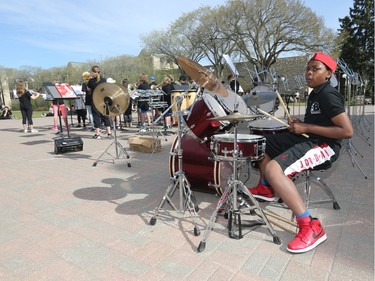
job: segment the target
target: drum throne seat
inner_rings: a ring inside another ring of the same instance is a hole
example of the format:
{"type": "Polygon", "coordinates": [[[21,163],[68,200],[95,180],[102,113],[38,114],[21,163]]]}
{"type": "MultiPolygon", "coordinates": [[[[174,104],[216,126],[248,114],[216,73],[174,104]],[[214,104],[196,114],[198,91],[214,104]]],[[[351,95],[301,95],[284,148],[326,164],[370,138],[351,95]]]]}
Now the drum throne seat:
{"type": "MultiPolygon", "coordinates": [[[[304,199],[306,207],[309,208],[309,204],[319,204],[328,203],[332,202],[333,206],[333,209],[337,210],[341,209],[330,187],[317,173],[323,173],[332,167],[332,163],[324,163],[312,169],[306,170],[302,172],[295,175],[292,179],[295,183],[301,183],[304,187],[304,199]],[[318,186],[324,191],[327,196],[327,198],[312,200],[311,199],[312,186],[313,184],[318,186]]],[[[278,202],[281,203],[282,199],[280,198],[278,202]]]]}

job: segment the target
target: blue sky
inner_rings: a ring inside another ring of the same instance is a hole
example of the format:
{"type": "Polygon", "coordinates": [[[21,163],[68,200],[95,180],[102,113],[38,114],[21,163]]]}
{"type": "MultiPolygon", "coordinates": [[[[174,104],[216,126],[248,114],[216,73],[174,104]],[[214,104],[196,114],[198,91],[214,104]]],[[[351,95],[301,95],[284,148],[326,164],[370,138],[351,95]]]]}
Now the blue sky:
{"type": "MultiPolygon", "coordinates": [[[[0,53],[0,65],[5,67],[18,68],[25,66],[32,66],[45,68],[65,66],[69,62],[85,62],[91,60],[99,61],[111,57],[121,55],[138,55],[142,48],[140,40],[140,36],[149,34],[153,30],[166,28],[183,14],[196,9],[203,5],[214,6],[224,4],[226,0],[191,0],[187,1],[169,0],[156,1],[152,0],[141,1],[127,0],[93,0],[89,1],[75,0],[14,0],[0,2],[0,32],[1,36],[0,53]]],[[[305,0],[304,4],[325,20],[325,24],[336,31],[339,27],[338,19],[349,15],[349,10],[353,5],[353,0],[305,0]]]]}

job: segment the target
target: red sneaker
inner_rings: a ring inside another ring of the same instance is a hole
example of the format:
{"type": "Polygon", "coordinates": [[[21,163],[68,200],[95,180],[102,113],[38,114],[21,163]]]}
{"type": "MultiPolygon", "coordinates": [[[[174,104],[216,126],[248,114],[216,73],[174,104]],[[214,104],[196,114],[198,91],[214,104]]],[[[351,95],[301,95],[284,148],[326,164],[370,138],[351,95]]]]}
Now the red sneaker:
{"type": "Polygon", "coordinates": [[[303,253],[312,250],[327,239],[327,237],[323,227],[318,219],[309,217],[301,218],[296,218],[299,229],[299,231],[295,238],[287,245],[287,250],[292,253],[303,253]]]}
{"type": "Polygon", "coordinates": [[[259,182],[257,186],[253,188],[248,188],[248,191],[256,198],[261,199],[266,201],[271,202],[275,200],[274,192],[272,188],[268,186],[264,185],[259,182]]]}

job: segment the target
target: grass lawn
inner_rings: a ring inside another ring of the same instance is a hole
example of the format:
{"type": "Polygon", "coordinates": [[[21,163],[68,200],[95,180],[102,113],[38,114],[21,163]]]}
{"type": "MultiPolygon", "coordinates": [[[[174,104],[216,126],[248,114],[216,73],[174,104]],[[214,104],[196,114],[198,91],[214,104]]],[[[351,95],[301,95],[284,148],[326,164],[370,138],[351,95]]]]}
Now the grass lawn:
{"type": "MultiPolygon", "coordinates": [[[[33,111],[33,120],[34,118],[38,118],[42,117],[41,114],[43,113],[47,113],[43,111],[33,111]]],[[[12,110],[13,115],[17,118],[15,119],[22,119],[22,116],[20,111],[14,111],[12,110]]]]}
{"type": "MultiPolygon", "coordinates": [[[[37,118],[41,118],[42,113],[46,113],[49,111],[35,111],[34,109],[33,114],[33,119],[37,118]]],[[[14,111],[12,110],[13,115],[17,118],[15,119],[22,119],[22,116],[20,111],[14,111]]],[[[68,112],[67,115],[68,118],[70,118],[70,112],[68,112]]],[[[75,114],[76,113],[73,113],[73,117],[75,114]]]]}

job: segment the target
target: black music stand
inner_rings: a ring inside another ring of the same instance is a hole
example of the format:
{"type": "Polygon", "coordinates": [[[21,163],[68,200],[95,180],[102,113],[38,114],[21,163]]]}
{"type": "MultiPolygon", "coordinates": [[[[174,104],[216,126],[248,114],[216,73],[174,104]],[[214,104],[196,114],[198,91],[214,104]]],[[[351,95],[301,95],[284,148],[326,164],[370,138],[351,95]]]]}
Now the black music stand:
{"type": "MultiPolygon", "coordinates": [[[[64,137],[63,132],[63,128],[61,118],[60,104],[58,102],[58,111],[60,130],[60,136],[55,138],[54,137],[55,147],[54,151],[56,155],[57,154],[70,151],[83,151],[83,143],[81,138],[77,136],[78,137],[70,137],[69,127],[67,117],[65,119],[67,126],[67,137],[64,137]]],[[[42,84],[45,89],[45,93],[47,94],[47,100],[55,100],[59,101],[63,100],[70,100],[78,98],[75,92],[71,86],[66,83],[56,83],[48,82],[42,84]]]]}

